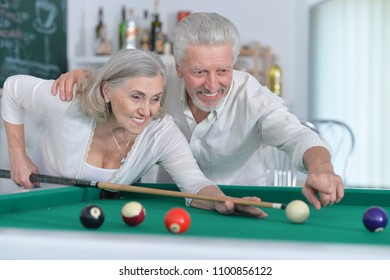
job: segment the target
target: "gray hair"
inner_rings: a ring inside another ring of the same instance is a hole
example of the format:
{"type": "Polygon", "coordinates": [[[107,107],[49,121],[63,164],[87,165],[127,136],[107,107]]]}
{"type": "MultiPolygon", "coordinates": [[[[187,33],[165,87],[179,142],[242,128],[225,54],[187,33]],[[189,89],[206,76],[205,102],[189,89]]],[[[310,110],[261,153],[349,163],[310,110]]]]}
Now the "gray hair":
{"type": "Polygon", "coordinates": [[[227,43],[231,43],[233,48],[233,65],[236,61],[240,50],[240,36],[237,28],[231,21],[224,17],[215,13],[203,13],[194,13],[181,20],[177,25],[175,30],[173,48],[174,46],[174,56],[177,64],[181,66],[188,47],[192,45],[210,45],[227,43]]]}
{"type": "Polygon", "coordinates": [[[109,88],[113,90],[129,79],[136,77],[148,77],[152,78],[161,75],[164,81],[164,90],[165,92],[166,73],[165,66],[157,54],[150,52],[143,51],[135,49],[124,49],[114,54],[103,67],[92,73],[86,78],[77,90],[81,108],[87,115],[93,118],[97,121],[107,120],[110,114],[110,107],[106,104],[103,96],[102,87],[103,82],[107,82],[109,88]]]}

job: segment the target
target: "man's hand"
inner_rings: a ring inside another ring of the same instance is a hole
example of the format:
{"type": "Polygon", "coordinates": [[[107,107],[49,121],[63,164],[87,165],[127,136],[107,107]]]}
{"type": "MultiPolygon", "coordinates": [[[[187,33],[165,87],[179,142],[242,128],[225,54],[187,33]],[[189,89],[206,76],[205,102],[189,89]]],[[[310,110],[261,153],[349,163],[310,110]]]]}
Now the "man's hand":
{"type": "Polygon", "coordinates": [[[87,76],[88,72],[88,71],[83,69],[79,69],[77,70],[73,70],[63,74],[53,83],[52,90],[52,95],[56,96],[58,91],[59,92],[60,98],[62,101],[71,101],[73,97],[73,90],[75,85],[80,83],[87,76]]]}
{"type": "MultiPolygon", "coordinates": [[[[236,205],[231,201],[230,201],[228,196],[227,196],[216,186],[210,186],[203,187],[203,189],[198,193],[202,195],[211,196],[226,197],[226,202],[215,202],[211,201],[199,200],[194,199],[191,204],[191,206],[203,209],[214,210],[221,214],[226,215],[237,214],[241,214],[258,218],[265,218],[268,216],[265,212],[258,208],[252,206],[240,205],[236,205]]],[[[255,201],[260,201],[260,198],[256,197],[246,197],[242,198],[255,201]]]]}
{"type": "Polygon", "coordinates": [[[323,206],[330,206],[341,201],[344,196],[344,186],[341,177],[333,173],[319,173],[310,173],[306,181],[302,190],[303,194],[310,203],[318,210],[323,206]]]}
{"type": "Polygon", "coordinates": [[[307,150],[304,155],[305,163],[309,170],[307,179],[302,190],[302,193],[311,204],[318,210],[323,206],[330,206],[341,201],[344,196],[344,185],[341,177],[334,172],[333,165],[331,164],[329,152],[325,148],[319,147],[314,147],[307,150]]]}

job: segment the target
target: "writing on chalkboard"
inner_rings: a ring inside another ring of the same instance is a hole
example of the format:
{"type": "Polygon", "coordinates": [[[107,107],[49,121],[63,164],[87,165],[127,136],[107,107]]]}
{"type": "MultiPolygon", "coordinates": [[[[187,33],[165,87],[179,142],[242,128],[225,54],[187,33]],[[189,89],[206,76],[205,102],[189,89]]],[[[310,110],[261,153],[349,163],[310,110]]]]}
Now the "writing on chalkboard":
{"type": "Polygon", "coordinates": [[[0,89],[8,76],[19,74],[27,74],[47,79],[56,78],[63,72],[67,71],[66,62],[66,0],[0,0],[0,89]]]}

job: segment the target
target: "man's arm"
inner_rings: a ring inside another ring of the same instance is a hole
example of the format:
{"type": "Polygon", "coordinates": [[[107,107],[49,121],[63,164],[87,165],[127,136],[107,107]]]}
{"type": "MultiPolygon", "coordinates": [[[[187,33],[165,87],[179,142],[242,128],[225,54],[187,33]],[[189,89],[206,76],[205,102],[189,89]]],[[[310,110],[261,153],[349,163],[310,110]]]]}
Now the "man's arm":
{"type": "Polygon", "coordinates": [[[340,176],[335,174],[333,166],[331,162],[331,157],[329,151],[323,147],[311,147],[304,154],[304,163],[308,171],[308,176],[304,185],[302,192],[308,201],[318,210],[323,206],[329,206],[339,202],[344,197],[344,185],[340,176]]]}
{"type": "Polygon", "coordinates": [[[63,74],[53,83],[52,89],[51,91],[53,96],[57,95],[57,91],[58,92],[62,101],[71,101],[73,97],[73,90],[75,85],[80,83],[89,73],[90,72],[84,69],[76,69],[78,70],[73,70],[63,74]]]}

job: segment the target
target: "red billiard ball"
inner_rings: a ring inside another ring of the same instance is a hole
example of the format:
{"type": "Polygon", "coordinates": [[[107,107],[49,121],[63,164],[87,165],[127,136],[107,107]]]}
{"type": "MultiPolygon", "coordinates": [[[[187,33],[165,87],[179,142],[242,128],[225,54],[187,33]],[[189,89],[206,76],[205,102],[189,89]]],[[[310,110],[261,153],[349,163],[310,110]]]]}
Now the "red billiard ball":
{"type": "Polygon", "coordinates": [[[122,208],[121,213],[121,215],[123,220],[127,225],[132,226],[136,226],[140,224],[144,221],[146,214],[146,213],[145,209],[141,203],[134,201],[126,203],[122,208]]]}
{"type": "Polygon", "coordinates": [[[98,228],[103,224],[105,217],[103,210],[99,206],[95,205],[90,205],[83,208],[80,214],[80,221],[81,223],[85,228],[94,229],[98,228]]]}
{"type": "Polygon", "coordinates": [[[177,208],[173,208],[166,213],[164,221],[166,228],[172,233],[179,234],[183,233],[187,231],[191,223],[191,218],[189,214],[185,209],[178,207],[177,208]]]}
{"type": "Polygon", "coordinates": [[[384,230],[387,224],[388,220],[388,216],[385,210],[381,207],[373,206],[374,207],[370,207],[364,212],[363,219],[363,223],[366,228],[370,231],[375,232],[379,232],[384,230]]]}

